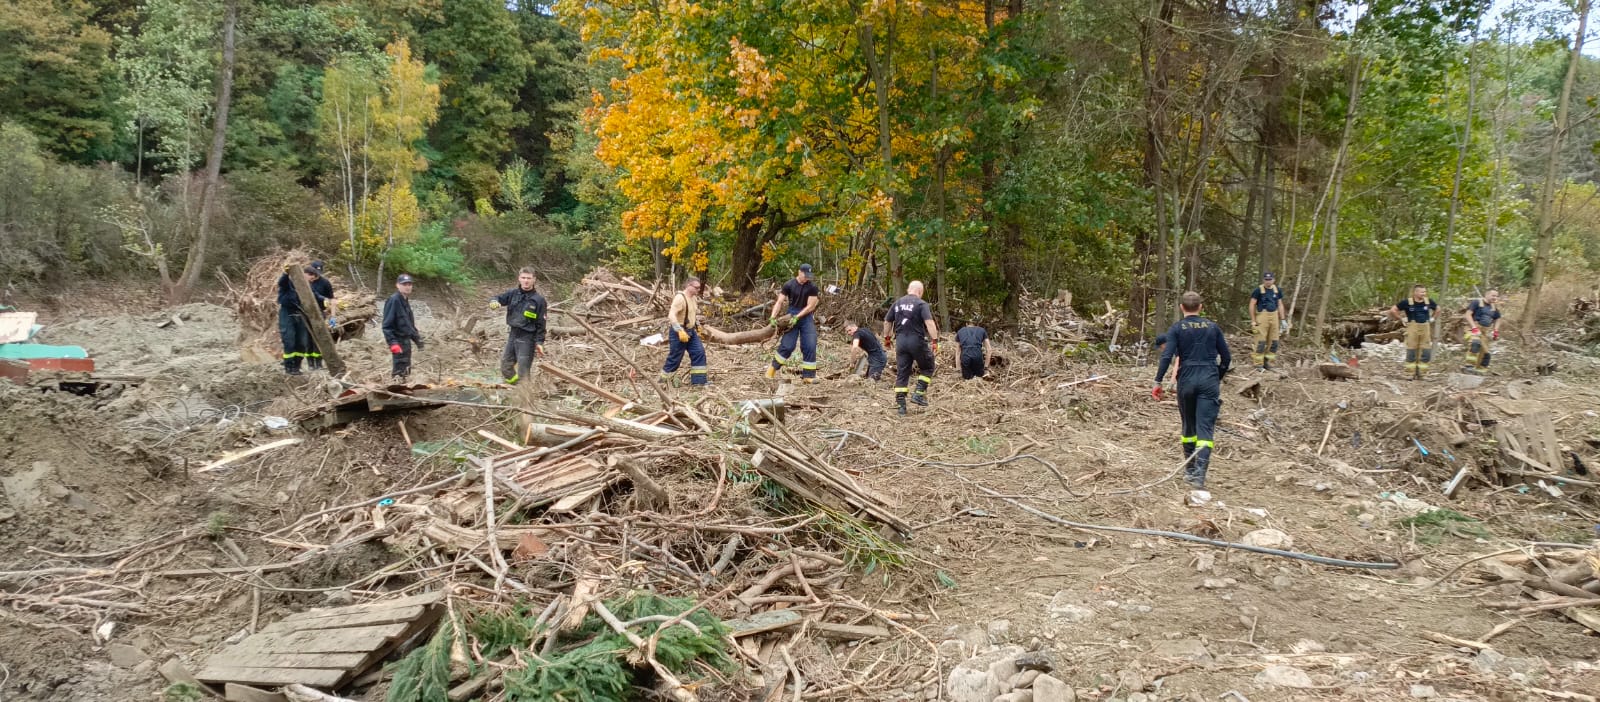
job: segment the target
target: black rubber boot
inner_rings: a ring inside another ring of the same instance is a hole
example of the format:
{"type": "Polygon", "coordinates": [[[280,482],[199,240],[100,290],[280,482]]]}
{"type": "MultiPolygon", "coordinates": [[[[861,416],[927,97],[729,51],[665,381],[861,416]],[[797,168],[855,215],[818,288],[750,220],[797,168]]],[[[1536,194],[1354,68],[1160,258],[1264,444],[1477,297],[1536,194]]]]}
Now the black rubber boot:
{"type": "Polygon", "coordinates": [[[903,416],[907,414],[907,398],[906,393],[896,393],[897,414],[903,416]]]}
{"type": "Polygon", "coordinates": [[[922,380],[918,380],[911,394],[910,401],[920,406],[927,406],[928,402],[926,396],[926,392],[928,388],[928,383],[922,380]]]}
{"type": "Polygon", "coordinates": [[[1200,489],[1204,488],[1208,466],[1211,455],[1211,449],[1207,447],[1197,449],[1196,453],[1185,472],[1185,481],[1195,488],[1200,489]]]}

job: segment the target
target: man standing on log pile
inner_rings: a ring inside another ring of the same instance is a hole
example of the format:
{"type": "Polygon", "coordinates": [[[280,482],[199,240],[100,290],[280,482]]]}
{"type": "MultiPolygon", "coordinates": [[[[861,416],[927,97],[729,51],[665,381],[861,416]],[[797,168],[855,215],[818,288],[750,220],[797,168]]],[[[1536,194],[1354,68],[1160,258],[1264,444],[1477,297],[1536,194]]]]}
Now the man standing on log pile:
{"type": "Polygon", "coordinates": [[[991,349],[986,329],[973,322],[969,323],[956,332],[955,339],[959,347],[959,360],[962,379],[983,378],[991,355],[991,349]]]}
{"type": "Polygon", "coordinates": [[[1159,401],[1163,398],[1162,382],[1174,357],[1181,361],[1181,368],[1177,376],[1177,394],[1182,427],[1182,445],[1186,463],[1185,480],[1197,489],[1203,488],[1214,444],[1214,428],[1220,409],[1220,382],[1231,366],[1231,355],[1221,329],[1213,322],[1198,316],[1203,306],[1199,293],[1189,291],[1182,295],[1180,306],[1185,316],[1166,332],[1167,343],[1160,359],[1152,397],[1159,401]]]}
{"type": "MultiPolygon", "coordinates": [[[[316,359],[313,370],[320,367],[320,356],[311,340],[309,329],[295,288],[289,277],[294,268],[283,272],[277,282],[277,301],[279,309],[278,324],[282,349],[282,360],[286,375],[302,375],[302,362],[307,359],[316,359]]],[[[299,270],[310,281],[316,277],[315,271],[309,266],[299,270]]]]}
{"type": "MultiPolygon", "coordinates": [[[[331,316],[327,316],[327,303],[333,301],[334,291],[330,281],[324,276],[325,264],[319,260],[313,260],[307,270],[309,286],[316,300],[318,307],[324,314],[331,329],[335,324],[335,319],[331,316]]],[[[323,369],[323,359],[314,336],[310,336],[308,331],[308,350],[307,359],[310,370],[317,371],[323,369]]]]}
{"type": "Polygon", "coordinates": [[[1279,339],[1283,329],[1285,316],[1280,314],[1283,296],[1281,290],[1276,286],[1274,273],[1268,272],[1263,275],[1262,284],[1251,293],[1249,307],[1254,335],[1255,348],[1252,356],[1253,362],[1264,370],[1270,370],[1270,363],[1276,359],[1279,348],[1279,339]]]}
{"type": "Polygon", "coordinates": [[[403,381],[408,377],[411,367],[411,347],[413,342],[419,350],[425,349],[425,343],[417,329],[409,298],[414,288],[414,281],[411,275],[402,273],[398,276],[396,286],[397,291],[386,300],[383,310],[382,330],[392,356],[392,375],[399,381],[403,381]]]}
{"type": "Polygon", "coordinates": [[[861,327],[852,321],[846,324],[846,332],[851,337],[852,357],[850,364],[853,368],[864,361],[865,365],[856,373],[873,381],[881,380],[881,374],[887,364],[887,355],[883,345],[869,330],[861,327]]]}
{"type": "Polygon", "coordinates": [[[1438,306],[1427,294],[1426,285],[1413,285],[1411,296],[1398,302],[1389,310],[1389,315],[1394,318],[1404,317],[1406,326],[1405,333],[1405,368],[1410,380],[1418,380],[1428,371],[1432,353],[1432,325],[1438,306]]]}
{"type": "Polygon", "coordinates": [[[1490,343],[1498,340],[1501,314],[1497,308],[1498,296],[1497,290],[1488,290],[1482,298],[1469,303],[1464,315],[1468,328],[1465,341],[1468,347],[1469,361],[1462,369],[1463,373],[1481,375],[1489,365],[1492,356],[1490,343]]]}
{"type": "Polygon", "coordinates": [[[677,371],[686,351],[690,359],[691,384],[696,387],[708,384],[708,368],[704,344],[698,334],[698,309],[696,300],[702,289],[702,283],[698,278],[689,277],[682,291],[673,296],[669,311],[669,352],[661,372],[662,380],[666,381],[677,371]]]}
{"type": "Polygon", "coordinates": [[[897,380],[895,388],[897,415],[907,414],[907,399],[921,406],[927,406],[926,394],[934,371],[934,359],[937,352],[938,330],[928,305],[922,298],[924,287],[920,281],[912,281],[908,286],[908,293],[891,305],[884,321],[884,337],[894,334],[897,357],[897,380]],[[920,373],[914,393],[908,385],[914,362],[920,373]]]}
{"type": "Polygon", "coordinates": [[[802,353],[802,382],[815,383],[817,365],[816,352],[817,330],[813,313],[820,299],[820,293],[817,287],[810,279],[812,268],[810,264],[802,264],[794,278],[784,284],[772,308],[770,323],[776,327],[781,314],[785,309],[789,319],[789,328],[782,336],[776,354],[765,374],[769,378],[774,378],[798,345],[802,353]]]}
{"type": "Polygon", "coordinates": [[[536,290],[536,275],[530,267],[523,267],[518,274],[518,286],[500,294],[490,301],[491,309],[505,308],[508,328],[508,339],[500,361],[500,369],[505,383],[513,385],[529,374],[534,355],[544,355],[543,343],[546,335],[547,301],[536,290]]]}

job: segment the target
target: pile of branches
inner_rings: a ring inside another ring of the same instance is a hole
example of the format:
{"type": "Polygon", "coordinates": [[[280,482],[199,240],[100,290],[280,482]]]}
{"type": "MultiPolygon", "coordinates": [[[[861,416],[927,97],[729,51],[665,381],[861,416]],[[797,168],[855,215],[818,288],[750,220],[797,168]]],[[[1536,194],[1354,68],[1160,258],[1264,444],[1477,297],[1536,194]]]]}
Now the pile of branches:
{"type": "Polygon", "coordinates": [[[1119,337],[1126,337],[1128,333],[1126,312],[1112,307],[1108,300],[1105,304],[1105,312],[1086,319],[1079,315],[1072,307],[1072,297],[1069,291],[1063,290],[1055,298],[1045,299],[1024,292],[1021,301],[1020,336],[1047,344],[1062,346],[1094,342],[1116,342],[1119,337]]]}
{"type": "MultiPolygon", "coordinates": [[[[278,328],[277,282],[287,265],[303,268],[314,259],[305,251],[296,249],[283,252],[277,252],[255,259],[238,286],[224,276],[228,304],[235,310],[240,325],[241,345],[271,354],[281,351],[278,328]]],[[[336,302],[327,314],[335,318],[337,324],[330,330],[335,341],[359,337],[378,315],[380,301],[369,290],[352,288],[330,269],[323,273],[334,286],[336,302]]]]}
{"type": "MultiPolygon", "coordinates": [[[[1545,612],[1556,612],[1600,634],[1600,548],[1554,547],[1546,551],[1528,547],[1498,554],[1477,561],[1479,574],[1464,579],[1470,584],[1498,586],[1519,596],[1512,599],[1488,603],[1494,609],[1525,616],[1545,612]]],[[[1449,643],[1481,649],[1487,646],[1486,636],[1477,641],[1464,644],[1454,641],[1449,643]]],[[[1522,621],[1514,618],[1510,623],[1522,621]]]]}

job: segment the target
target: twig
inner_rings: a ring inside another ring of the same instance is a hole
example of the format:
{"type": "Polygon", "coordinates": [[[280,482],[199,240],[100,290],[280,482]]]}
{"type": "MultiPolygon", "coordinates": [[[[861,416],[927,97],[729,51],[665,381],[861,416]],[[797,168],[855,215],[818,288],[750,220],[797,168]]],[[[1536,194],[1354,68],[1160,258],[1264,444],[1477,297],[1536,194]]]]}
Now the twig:
{"type": "MultiPolygon", "coordinates": [[[[596,599],[590,603],[591,609],[615,631],[624,637],[645,655],[646,660],[656,672],[672,697],[680,702],[698,702],[698,697],[684,686],[682,682],[654,658],[650,645],[647,641],[631,631],[600,601],[596,599]]],[[[657,634],[671,624],[676,622],[669,620],[669,624],[665,624],[657,630],[657,634]]],[[[656,641],[655,636],[650,641],[656,641]]]]}
{"type": "Polygon", "coordinates": [[[673,404],[669,395],[651,376],[647,374],[630,358],[621,353],[607,338],[602,335],[588,322],[580,316],[574,315],[568,315],[574,320],[578,322],[607,348],[611,353],[624,362],[636,372],[637,376],[653,390],[660,399],[664,408],[670,408],[673,404]]]}

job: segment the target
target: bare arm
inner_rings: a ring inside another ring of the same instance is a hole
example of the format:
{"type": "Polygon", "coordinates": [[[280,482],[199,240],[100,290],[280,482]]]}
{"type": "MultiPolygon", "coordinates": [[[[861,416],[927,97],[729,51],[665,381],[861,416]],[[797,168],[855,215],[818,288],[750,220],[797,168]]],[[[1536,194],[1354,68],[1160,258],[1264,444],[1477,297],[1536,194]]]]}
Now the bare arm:
{"type": "Polygon", "coordinates": [[[771,312],[770,317],[774,318],[778,317],[785,307],[788,301],[787,296],[783,293],[779,291],[771,312]]]}
{"type": "Polygon", "coordinates": [[[936,323],[931,319],[925,320],[925,326],[928,332],[930,340],[936,344],[939,338],[936,323]]]}
{"type": "Polygon", "coordinates": [[[795,317],[803,317],[812,313],[819,303],[820,298],[816,296],[807,297],[807,302],[804,308],[795,317]]]}
{"type": "Polygon", "coordinates": [[[1397,305],[1390,308],[1387,313],[1390,318],[1397,319],[1401,316],[1401,312],[1397,305]]]}
{"type": "Polygon", "coordinates": [[[992,351],[989,339],[985,338],[983,346],[985,359],[985,366],[991,365],[992,357],[992,351]]]}

